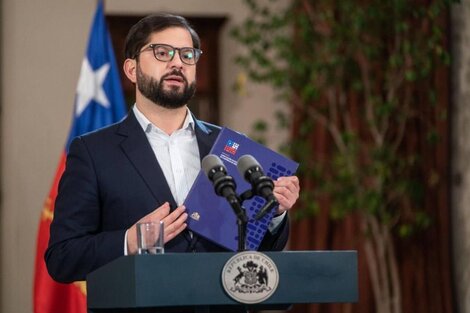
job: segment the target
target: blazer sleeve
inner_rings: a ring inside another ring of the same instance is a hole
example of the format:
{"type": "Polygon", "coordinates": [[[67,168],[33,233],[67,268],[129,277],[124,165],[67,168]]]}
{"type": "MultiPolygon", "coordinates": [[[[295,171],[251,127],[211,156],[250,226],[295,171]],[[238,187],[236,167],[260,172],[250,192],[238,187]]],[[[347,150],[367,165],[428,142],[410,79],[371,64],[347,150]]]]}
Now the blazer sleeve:
{"type": "Polygon", "coordinates": [[[289,221],[287,213],[285,217],[276,230],[274,234],[268,230],[265,235],[262,241],[258,250],[261,251],[280,251],[284,249],[288,241],[289,235],[289,221]]]}
{"type": "Polygon", "coordinates": [[[52,278],[59,282],[66,283],[79,280],[85,280],[88,273],[124,254],[124,238],[126,230],[103,230],[100,222],[101,212],[98,180],[92,158],[83,140],[79,136],[71,143],[66,163],[66,168],[61,178],[58,189],[58,195],[55,202],[54,217],[51,224],[49,245],[45,255],[45,259],[48,271],[52,278]]]}

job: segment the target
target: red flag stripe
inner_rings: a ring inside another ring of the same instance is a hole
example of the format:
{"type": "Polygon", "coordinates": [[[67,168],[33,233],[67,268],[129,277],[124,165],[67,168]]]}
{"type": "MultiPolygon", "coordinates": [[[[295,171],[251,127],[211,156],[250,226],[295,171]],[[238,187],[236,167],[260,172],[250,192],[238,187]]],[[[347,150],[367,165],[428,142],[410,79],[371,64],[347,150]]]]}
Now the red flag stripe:
{"type": "Polygon", "coordinates": [[[85,282],[79,282],[72,284],[63,284],[55,282],[48,274],[44,259],[44,254],[48,245],[49,237],[49,228],[53,217],[54,205],[57,194],[58,184],[65,167],[66,154],[64,152],[61,157],[56,172],[53,183],[43,209],[40,222],[37,238],[36,258],[35,263],[34,292],[33,304],[35,313],[86,313],[87,311],[85,282]]]}

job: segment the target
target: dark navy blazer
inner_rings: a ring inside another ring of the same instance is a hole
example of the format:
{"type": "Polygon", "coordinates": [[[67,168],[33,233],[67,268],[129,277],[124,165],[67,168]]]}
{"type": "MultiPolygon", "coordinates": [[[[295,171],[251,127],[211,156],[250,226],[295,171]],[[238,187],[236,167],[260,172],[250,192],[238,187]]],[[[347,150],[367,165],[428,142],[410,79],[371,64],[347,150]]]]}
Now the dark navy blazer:
{"type": "MultiPolygon", "coordinates": [[[[124,251],[124,239],[126,230],[143,217],[168,201],[173,210],[176,206],[175,201],[152,149],[142,128],[131,111],[123,121],[97,131],[75,138],[70,145],[65,171],[61,179],[55,205],[54,218],[51,225],[49,247],[44,255],[49,273],[58,282],[68,282],[85,279],[88,273],[123,255],[124,251]]],[[[165,245],[165,250],[171,252],[216,252],[227,250],[196,235],[192,239],[187,230],[165,245]]],[[[219,127],[195,119],[195,130],[201,159],[208,154],[220,130],[219,127]]],[[[288,222],[286,217],[275,235],[268,232],[259,250],[283,250],[288,238],[288,222]]]]}

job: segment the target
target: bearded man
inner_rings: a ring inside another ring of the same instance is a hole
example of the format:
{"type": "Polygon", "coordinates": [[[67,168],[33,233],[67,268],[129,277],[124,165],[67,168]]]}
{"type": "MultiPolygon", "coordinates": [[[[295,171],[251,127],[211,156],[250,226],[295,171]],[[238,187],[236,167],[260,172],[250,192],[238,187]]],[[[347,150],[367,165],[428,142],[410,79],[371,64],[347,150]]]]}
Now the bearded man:
{"type": "MultiPolygon", "coordinates": [[[[167,14],[156,14],[144,18],[131,28],[126,40],[125,51],[124,73],[135,86],[136,102],[125,119],[118,123],[91,133],[75,138],[70,145],[65,171],[61,179],[55,206],[55,215],[51,225],[49,246],[45,255],[46,264],[51,277],[60,282],[67,283],[85,279],[88,273],[123,255],[137,254],[136,223],[162,220],[165,226],[164,239],[166,252],[218,252],[227,250],[187,230],[187,216],[183,203],[201,167],[201,159],[208,154],[221,128],[196,119],[186,105],[196,91],[196,64],[202,55],[199,36],[183,17],[167,14]]],[[[259,250],[283,250],[288,238],[288,212],[299,197],[299,182],[297,176],[279,178],[275,183],[274,193],[280,204],[275,218],[261,245],[259,250]]]]}

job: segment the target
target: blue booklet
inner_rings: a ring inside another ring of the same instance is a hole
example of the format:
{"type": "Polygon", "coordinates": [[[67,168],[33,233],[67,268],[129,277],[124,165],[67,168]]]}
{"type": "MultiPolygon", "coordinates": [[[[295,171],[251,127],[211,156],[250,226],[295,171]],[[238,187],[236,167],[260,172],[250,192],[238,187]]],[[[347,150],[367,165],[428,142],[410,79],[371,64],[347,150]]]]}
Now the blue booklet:
{"type": "MultiPolygon", "coordinates": [[[[201,169],[184,203],[188,214],[188,228],[194,232],[219,245],[233,251],[238,249],[238,227],[235,214],[226,199],[215,194],[213,184],[201,169]]],[[[244,135],[227,128],[222,129],[210,153],[218,156],[224,164],[227,170],[227,174],[233,177],[237,185],[237,194],[241,194],[252,187],[237,171],[237,162],[240,157],[247,154],[252,155],[262,167],[265,175],[275,180],[281,176],[293,176],[298,167],[297,163],[274,151],[252,140],[244,135]]],[[[258,221],[253,218],[265,204],[263,197],[256,196],[243,202],[248,217],[246,250],[257,250],[275,213],[275,208],[258,221]]]]}

